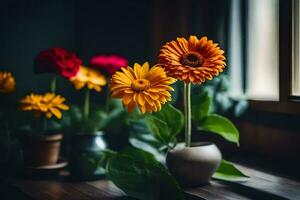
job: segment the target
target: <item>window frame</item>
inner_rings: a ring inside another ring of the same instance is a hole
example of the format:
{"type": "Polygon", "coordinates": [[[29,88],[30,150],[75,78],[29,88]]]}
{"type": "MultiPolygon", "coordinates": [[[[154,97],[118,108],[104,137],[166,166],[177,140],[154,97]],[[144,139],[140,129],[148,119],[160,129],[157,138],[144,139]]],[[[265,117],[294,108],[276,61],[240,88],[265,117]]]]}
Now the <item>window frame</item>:
{"type": "MultiPolygon", "coordinates": [[[[299,35],[300,37],[299,25],[299,2],[300,4],[299,0],[293,0],[292,3],[292,42],[292,69],[291,78],[292,76],[291,84],[292,88],[291,89],[291,96],[294,97],[298,97],[300,96],[300,92],[297,93],[299,94],[294,94],[295,80],[296,76],[295,73],[297,73],[298,75],[300,68],[299,70],[300,65],[299,60],[300,56],[296,54],[300,54],[299,49],[299,42],[300,40],[299,35]],[[297,66],[297,70],[296,68],[297,66]]],[[[298,84],[300,84],[299,81],[299,80],[297,80],[298,84]]],[[[300,77],[297,77],[297,79],[299,79],[300,77]]]]}
{"type": "Polygon", "coordinates": [[[294,114],[300,114],[300,96],[292,96],[292,84],[293,52],[293,26],[294,4],[294,0],[280,0],[279,3],[279,101],[269,101],[249,100],[250,109],[255,110],[269,112],[281,113],[294,114]]]}

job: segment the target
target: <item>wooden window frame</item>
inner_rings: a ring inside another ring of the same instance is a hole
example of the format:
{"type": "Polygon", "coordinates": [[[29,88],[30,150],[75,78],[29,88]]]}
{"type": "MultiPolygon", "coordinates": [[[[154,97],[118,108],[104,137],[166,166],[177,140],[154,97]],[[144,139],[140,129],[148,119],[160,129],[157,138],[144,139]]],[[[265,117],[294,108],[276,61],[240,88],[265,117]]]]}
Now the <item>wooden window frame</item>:
{"type": "Polygon", "coordinates": [[[293,0],[280,0],[279,3],[279,65],[279,101],[265,101],[249,100],[250,109],[255,110],[269,112],[281,113],[292,114],[300,114],[300,98],[292,95],[292,83],[292,72],[293,46],[292,44],[293,40],[293,0]]]}

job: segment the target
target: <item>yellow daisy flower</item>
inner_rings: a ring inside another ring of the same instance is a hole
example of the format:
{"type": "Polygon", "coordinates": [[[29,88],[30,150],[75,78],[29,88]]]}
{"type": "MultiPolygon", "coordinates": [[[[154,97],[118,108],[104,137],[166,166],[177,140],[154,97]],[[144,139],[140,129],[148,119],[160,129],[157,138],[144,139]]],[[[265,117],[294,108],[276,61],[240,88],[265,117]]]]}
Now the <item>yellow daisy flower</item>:
{"type": "Polygon", "coordinates": [[[184,38],[178,38],[174,41],[168,42],[161,48],[159,56],[159,64],[164,67],[167,73],[171,76],[177,79],[184,81],[187,83],[193,82],[191,83],[201,84],[207,79],[212,80],[213,76],[217,76],[221,72],[226,65],[225,60],[224,51],[219,48],[217,43],[213,43],[213,41],[206,38],[208,37],[203,37],[199,39],[195,36],[190,36],[188,41],[184,38]]]}
{"type": "Polygon", "coordinates": [[[0,72],[0,92],[3,93],[10,93],[14,91],[15,89],[15,84],[16,86],[15,80],[11,73],[9,72],[0,72]]]}
{"type": "Polygon", "coordinates": [[[155,112],[161,110],[161,105],[171,100],[171,94],[168,92],[174,90],[170,85],[175,82],[175,79],[167,76],[163,68],[155,66],[149,69],[149,63],[147,62],[142,65],[135,63],[133,68],[129,67],[125,68],[126,67],[121,68],[123,72],[117,72],[112,76],[111,87],[112,97],[117,98],[122,98],[122,102],[124,107],[128,107],[128,111],[132,112],[137,105],[142,113],[149,112],[155,112]]]}
{"type": "Polygon", "coordinates": [[[98,92],[99,92],[103,89],[101,87],[106,85],[106,80],[104,76],[97,70],[92,68],[89,68],[84,66],[80,66],[80,68],[76,76],[71,78],[70,79],[70,80],[73,84],[75,88],[75,89],[79,90],[85,87],[85,85],[88,89],[92,90],[93,89],[97,91],[98,92]]]}
{"type": "Polygon", "coordinates": [[[53,93],[46,93],[45,95],[33,94],[33,93],[29,95],[20,100],[21,106],[20,105],[20,110],[25,111],[33,111],[36,117],[39,117],[43,112],[47,118],[51,118],[52,116],[53,115],[59,119],[63,116],[62,115],[61,110],[68,110],[69,108],[70,107],[63,103],[67,100],[63,97],[59,95],[57,95],[53,93]]]}

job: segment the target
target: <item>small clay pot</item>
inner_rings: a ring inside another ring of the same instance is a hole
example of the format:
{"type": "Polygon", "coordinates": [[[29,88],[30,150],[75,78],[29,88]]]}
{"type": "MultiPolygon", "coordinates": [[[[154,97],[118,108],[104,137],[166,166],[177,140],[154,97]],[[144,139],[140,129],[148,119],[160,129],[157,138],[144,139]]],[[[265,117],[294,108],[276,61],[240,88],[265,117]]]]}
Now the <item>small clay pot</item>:
{"type": "Polygon", "coordinates": [[[32,166],[30,167],[38,166],[53,165],[57,163],[59,156],[60,151],[60,147],[63,136],[62,134],[52,134],[50,135],[27,135],[22,138],[23,155],[24,159],[24,164],[27,166],[32,166]]]}
{"type": "Polygon", "coordinates": [[[173,149],[168,152],[166,160],[166,163],[170,171],[175,177],[180,184],[180,185],[184,187],[188,187],[199,186],[208,184],[212,176],[219,166],[221,161],[222,157],[221,153],[215,144],[206,142],[200,143],[195,143],[190,146],[192,147],[185,147],[185,143],[180,143],[173,149]]]}

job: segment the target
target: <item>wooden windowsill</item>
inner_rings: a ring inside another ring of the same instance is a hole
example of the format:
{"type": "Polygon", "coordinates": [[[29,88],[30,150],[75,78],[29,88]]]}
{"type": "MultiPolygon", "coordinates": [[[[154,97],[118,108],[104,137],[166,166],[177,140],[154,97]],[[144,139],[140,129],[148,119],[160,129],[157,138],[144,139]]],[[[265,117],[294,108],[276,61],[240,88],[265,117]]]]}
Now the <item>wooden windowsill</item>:
{"type": "MultiPolygon", "coordinates": [[[[122,191],[121,191],[108,180],[104,180],[84,182],[76,182],[68,180],[66,173],[62,173],[62,175],[54,179],[48,180],[37,180],[3,177],[0,180],[1,188],[0,196],[2,200],[11,199],[38,199],[36,200],[66,199],[70,200],[77,199],[128,199],[122,191]]],[[[300,183],[296,181],[264,172],[240,165],[237,165],[244,173],[251,177],[248,181],[244,182],[234,183],[212,180],[210,185],[195,188],[185,189],[186,199],[237,199],[241,200],[252,199],[300,199],[300,183]]]]}
{"type": "Polygon", "coordinates": [[[250,109],[255,111],[270,112],[275,113],[286,114],[299,115],[300,113],[300,104],[299,100],[291,100],[286,102],[274,101],[265,101],[249,100],[249,107],[250,109]]]}

